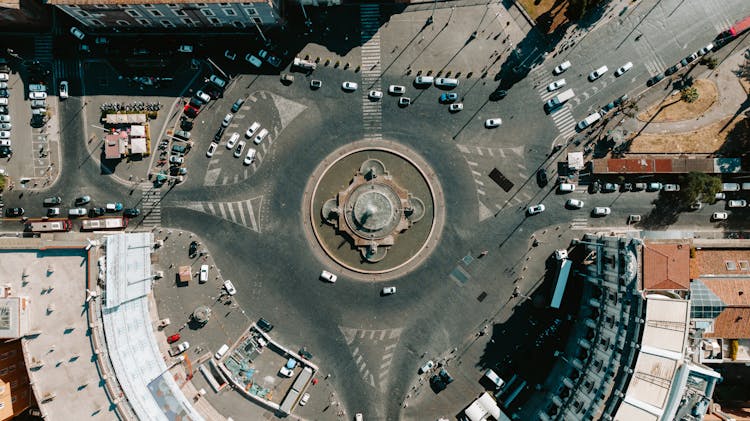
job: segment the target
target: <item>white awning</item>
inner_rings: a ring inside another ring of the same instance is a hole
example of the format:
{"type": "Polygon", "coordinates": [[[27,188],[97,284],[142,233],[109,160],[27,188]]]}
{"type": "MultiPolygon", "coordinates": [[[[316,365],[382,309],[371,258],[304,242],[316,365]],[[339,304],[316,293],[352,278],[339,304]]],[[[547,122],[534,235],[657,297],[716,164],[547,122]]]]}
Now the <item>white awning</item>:
{"type": "Polygon", "coordinates": [[[583,152],[572,152],[567,154],[568,167],[572,169],[580,170],[584,168],[584,161],[583,152]]]}

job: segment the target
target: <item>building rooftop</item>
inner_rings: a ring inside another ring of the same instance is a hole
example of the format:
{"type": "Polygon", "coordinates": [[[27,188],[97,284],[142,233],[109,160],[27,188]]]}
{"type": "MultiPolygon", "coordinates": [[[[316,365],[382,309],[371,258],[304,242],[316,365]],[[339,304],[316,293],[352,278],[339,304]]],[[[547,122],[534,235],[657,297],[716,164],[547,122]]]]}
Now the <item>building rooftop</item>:
{"type": "Polygon", "coordinates": [[[717,276],[724,275],[737,277],[742,276],[750,277],[750,248],[739,249],[737,248],[697,248],[695,251],[695,257],[691,260],[690,275],[692,279],[700,278],[708,276],[717,276]]]}
{"type": "MultiPolygon", "coordinates": [[[[183,4],[187,6],[195,4],[195,2],[190,1],[186,2],[167,0],[151,0],[147,1],[129,0],[116,0],[118,1],[110,0],[47,0],[47,4],[60,5],[109,5],[107,4],[115,5],[126,4],[130,5],[147,4],[183,4]]],[[[208,0],[201,3],[244,3],[247,1],[240,2],[221,0],[208,0]]],[[[266,1],[257,1],[253,3],[272,3],[272,1],[268,0],[266,1]]]]}
{"type": "Polygon", "coordinates": [[[646,241],[643,247],[642,281],[644,290],[688,290],[690,286],[690,246],[686,243],[657,243],[646,241]]]}

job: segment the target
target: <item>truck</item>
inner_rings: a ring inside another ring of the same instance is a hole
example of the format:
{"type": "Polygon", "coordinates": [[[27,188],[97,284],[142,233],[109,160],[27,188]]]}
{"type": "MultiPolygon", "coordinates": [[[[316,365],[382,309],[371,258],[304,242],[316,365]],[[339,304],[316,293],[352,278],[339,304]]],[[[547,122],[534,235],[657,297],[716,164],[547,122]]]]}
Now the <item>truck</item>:
{"type": "Polygon", "coordinates": [[[566,102],[574,97],[575,95],[572,89],[567,89],[554,97],[547,101],[545,105],[548,112],[562,105],[566,102]]]}
{"type": "Polygon", "coordinates": [[[736,37],[750,28],[750,15],[732,25],[727,32],[731,37],[736,37]]]}
{"type": "Polygon", "coordinates": [[[190,345],[188,341],[185,341],[177,345],[170,347],[169,352],[170,356],[175,357],[182,353],[188,349],[189,349],[190,345]]]}
{"type": "Polygon", "coordinates": [[[315,70],[316,68],[316,63],[311,61],[306,60],[295,57],[293,61],[293,66],[301,68],[307,70],[315,70]]]}
{"type": "Polygon", "coordinates": [[[120,217],[108,217],[110,218],[89,219],[83,220],[81,230],[83,231],[106,230],[112,230],[123,229],[127,227],[127,219],[120,217]]]}

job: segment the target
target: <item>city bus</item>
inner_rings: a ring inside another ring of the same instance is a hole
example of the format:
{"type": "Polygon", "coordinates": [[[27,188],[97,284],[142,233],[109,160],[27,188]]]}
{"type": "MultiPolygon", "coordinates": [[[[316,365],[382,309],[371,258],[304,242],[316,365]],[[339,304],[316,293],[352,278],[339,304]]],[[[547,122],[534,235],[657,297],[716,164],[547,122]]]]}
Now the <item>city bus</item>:
{"type": "Polygon", "coordinates": [[[114,230],[123,229],[127,227],[128,218],[118,217],[107,217],[109,218],[87,219],[83,220],[81,230],[83,231],[106,230],[114,230]]]}
{"type": "Polygon", "coordinates": [[[72,226],[70,219],[51,219],[49,220],[39,219],[27,221],[25,225],[25,231],[37,233],[56,232],[65,232],[70,231],[72,226]]]}

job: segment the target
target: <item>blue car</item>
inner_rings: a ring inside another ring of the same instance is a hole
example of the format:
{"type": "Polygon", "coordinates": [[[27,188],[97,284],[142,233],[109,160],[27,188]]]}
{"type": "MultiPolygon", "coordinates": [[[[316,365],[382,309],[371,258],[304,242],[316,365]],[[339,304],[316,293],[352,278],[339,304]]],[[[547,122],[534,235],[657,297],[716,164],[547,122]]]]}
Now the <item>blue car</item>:
{"type": "Polygon", "coordinates": [[[440,97],[440,102],[444,103],[448,103],[456,101],[458,98],[458,94],[456,93],[442,93],[440,97]]]}
{"type": "Polygon", "coordinates": [[[118,212],[122,210],[123,208],[123,204],[119,202],[114,202],[116,203],[107,203],[105,206],[106,211],[109,212],[118,212]]]}

